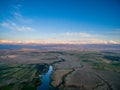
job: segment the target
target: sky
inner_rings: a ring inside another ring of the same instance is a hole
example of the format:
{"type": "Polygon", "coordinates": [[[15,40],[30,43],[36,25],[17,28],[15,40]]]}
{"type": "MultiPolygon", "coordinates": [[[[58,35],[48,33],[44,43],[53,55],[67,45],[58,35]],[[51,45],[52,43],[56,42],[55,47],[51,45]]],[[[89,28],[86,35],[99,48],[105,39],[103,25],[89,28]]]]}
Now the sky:
{"type": "Polygon", "coordinates": [[[38,44],[120,44],[120,0],[0,0],[0,43],[12,43],[10,44],[17,43],[23,43],[27,44],[31,43],[38,44]]]}

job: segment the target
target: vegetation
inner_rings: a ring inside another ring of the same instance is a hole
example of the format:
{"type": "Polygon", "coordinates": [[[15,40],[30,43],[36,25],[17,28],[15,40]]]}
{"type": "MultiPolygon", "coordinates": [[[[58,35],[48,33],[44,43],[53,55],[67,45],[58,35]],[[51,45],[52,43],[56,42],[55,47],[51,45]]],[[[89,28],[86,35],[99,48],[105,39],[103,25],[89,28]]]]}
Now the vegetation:
{"type": "Polygon", "coordinates": [[[101,52],[92,52],[94,53],[84,52],[83,53],[81,52],[79,53],[77,53],[76,56],[80,58],[81,61],[82,59],[82,62],[87,62],[85,63],[91,64],[91,65],[94,69],[105,70],[110,70],[116,72],[120,72],[120,57],[118,55],[120,54],[111,53],[107,53],[109,52],[101,54],[101,52]]]}
{"type": "Polygon", "coordinates": [[[1,69],[0,76],[0,83],[2,83],[0,89],[1,90],[36,90],[37,85],[41,84],[41,81],[39,77],[39,74],[42,74],[46,72],[46,68],[44,68],[48,66],[47,65],[31,64],[14,65],[1,64],[0,65],[0,71],[1,69]]]}

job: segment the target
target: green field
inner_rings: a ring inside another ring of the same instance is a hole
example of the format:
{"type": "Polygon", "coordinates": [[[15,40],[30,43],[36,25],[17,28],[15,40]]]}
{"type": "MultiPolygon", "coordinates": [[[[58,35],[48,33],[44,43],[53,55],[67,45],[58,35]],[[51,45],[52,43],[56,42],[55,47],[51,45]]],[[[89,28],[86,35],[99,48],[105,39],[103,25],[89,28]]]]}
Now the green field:
{"type": "Polygon", "coordinates": [[[37,84],[38,86],[41,82],[39,76],[39,74],[42,74],[46,72],[46,68],[44,68],[48,66],[46,65],[32,64],[28,64],[14,65],[0,64],[0,83],[2,83],[2,87],[1,85],[0,90],[36,90],[37,84]]]}
{"type": "Polygon", "coordinates": [[[75,55],[79,58],[80,58],[81,61],[86,63],[90,64],[93,68],[99,70],[97,69],[102,70],[109,70],[120,73],[120,57],[118,53],[114,53],[106,52],[105,53],[99,52],[80,52],[82,53],[78,53],[75,55]]]}

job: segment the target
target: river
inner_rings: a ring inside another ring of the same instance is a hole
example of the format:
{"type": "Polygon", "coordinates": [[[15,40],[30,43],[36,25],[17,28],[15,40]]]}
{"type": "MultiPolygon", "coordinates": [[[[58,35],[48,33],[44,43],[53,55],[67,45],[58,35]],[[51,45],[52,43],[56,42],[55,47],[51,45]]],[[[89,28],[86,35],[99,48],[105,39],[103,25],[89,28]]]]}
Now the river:
{"type": "Polygon", "coordinates": [[[56,90],[50,85],[51,80],[50,76],[51,76],[53,69],[52,65],[50,65],[49,68],[48,72],[42,77],[42,84],[39,86],[38,86],[37,90],[49,90],[51,87],[52,90],[56,90]]]}

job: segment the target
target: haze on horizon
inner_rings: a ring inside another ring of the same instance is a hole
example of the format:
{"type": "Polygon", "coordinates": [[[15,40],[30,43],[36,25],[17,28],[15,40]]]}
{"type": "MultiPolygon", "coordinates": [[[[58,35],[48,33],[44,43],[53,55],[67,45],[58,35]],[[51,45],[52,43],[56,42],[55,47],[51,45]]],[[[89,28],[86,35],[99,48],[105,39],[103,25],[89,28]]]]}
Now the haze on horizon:
{"type": "Polygon", "coordinates": [[[4,44],[2,43],[9,44],[19,43],[26,44],[32,43],[37,44],[120,44],[120,1],[118,0],[0,0],[0,44],[4,44]]]}

